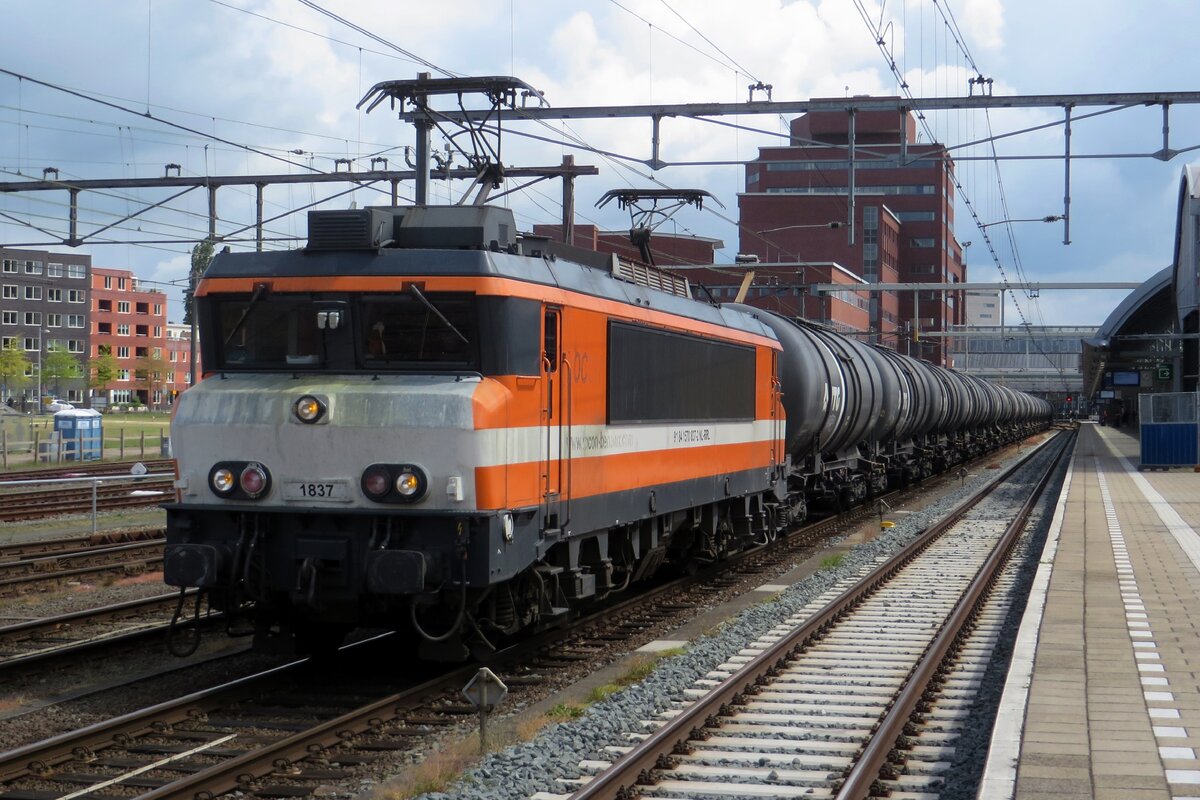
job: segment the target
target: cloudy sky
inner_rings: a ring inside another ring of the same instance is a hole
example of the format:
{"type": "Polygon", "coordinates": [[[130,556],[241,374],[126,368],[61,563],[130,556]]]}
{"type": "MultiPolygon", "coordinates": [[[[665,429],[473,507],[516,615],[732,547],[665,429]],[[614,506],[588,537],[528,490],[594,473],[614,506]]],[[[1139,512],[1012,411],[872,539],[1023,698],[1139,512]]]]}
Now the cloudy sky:
{"type": "MultiPolygon", "coordinates": [[[[361,171],[377,156],[400,168],[413,132],[384,107],[365,115],[354,106],[373,83],[417,74],[514,75],[542,91],[552,106],[745,101],[750,82],[770,83],[775,101],[899,92],[891,60],[916,96],[965,96],[971,75],[990,77],[994,95],[1190,91],[1200,70],[1194,32],[1200,28],[1200,5],[1193,0],[1157,0],[1142,4],[1104,0],[885,0],[737,0],[445,0],[439,3],[325,0],[6,0],[0,68],[32,80],[0,74],[0,182],[42,177],[44,167],[57,167],[60,178],[159,177],[170,162],[190,176],[331,172],[343,157],[361,171]]],[[[1078,121],[1073,127],[1072,152],[1121,158],[1082,158],[1072,163],[1070,246],[1064,245],[1062,224],[1027,223],[987,228],[1000,266],[1011,279],[1085,281],[1143,280],[1171,262],[1180,171],[1200,150],[1165,161],[1130,157],[1162,148],[1162,110],[1138,108],[1078,121]]],[[[503,140],[503,161],[514,166],[553,165],[568,153],[602,174],[577,181],[579,221],[625,229],[627,214],[592,204],[606,189],[629,186],[709,189],[725,206],[681,211],[671,228],[724,240],[720,259],[731,261],[737,246],[736,209],[746,161],[762,146],[781,144],[786,119],[767,115],[726,119],[741,127],[672,120],[663,123],[662,158],[679,166],[650,171],[650,122],[636,119],[515,124],[503,140]]],[[[982,222],[1062,214],[1064,181],[1062,160],[986,160],[992,145],[969,142],[1062,120],[1058,110],[928,114],[930,134],[954,147],[966,197],[982,222]]],[[[117,220],[171,197],[167,189],[91,192],[80,197],[82,233],[118,222],[85,248],[97,266],[132,269],[146,280],[167,284],[185,276],[191,242],[206,234],[206,198],[195,191],[121,223],[117,220]]],[[[387,202],[378,192],[320,184],[273,187],[265,198],[272,247],[291,247],[305,235],[305,216],[288,212],[315,203],[341,208],[387,202]]],[[[66,237],[66,192],[0,194],[0,244],[38,246],[66,237]]],[[[1123,294],[1078,291],[1020,298],[1022,314],[1034,324],[1098,324],[1123,294]]],[[[544,183],[509,197],[522,228],[559,219],[559,185],[544,183]]],[[[970,280],[998,280],[999,273],[965,204],[959,203],[956,234],[969,248],[970,280]]],[[[1062,153],[1062,127],[999,138],[994,148],[1001,157],[1062,153]]],[[[253,191],[229,187],[218,194],[219,233],[229,234],[253,223],[253,191]]],[[[1171,148],[1200,146],[1200,108],[1180,105],[1171,111],[1171,148]]],[[[459,199],[463,185],[434,184],[433,201],[459,199]]]]}

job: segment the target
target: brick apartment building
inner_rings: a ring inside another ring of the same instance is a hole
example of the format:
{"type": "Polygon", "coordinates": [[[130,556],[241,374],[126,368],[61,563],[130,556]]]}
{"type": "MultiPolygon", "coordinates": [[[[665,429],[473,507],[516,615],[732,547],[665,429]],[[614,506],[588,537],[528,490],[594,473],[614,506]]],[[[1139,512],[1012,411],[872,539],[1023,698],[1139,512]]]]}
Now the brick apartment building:
{"type": "Polygon", "coordinates": [[[139,402],[151,408],[165,406],[169,363],[167,359],[167,297],[163,291],[142,288],[136,276],[128,270],[93,268],[92,273],[92,331],[90,355],[94,358],[106,349],[117,358],[118,377],[98,393],[95,404],[139,402]],[[150,381],[138,378],[137,372],[142,359],[156,359],[161,361],[162,367],[155,371],[157,378],[150,381]]]}
{"type": "Polygon", "coordinates": [[[25,353],[29,363],[24,387],[9,386],[3,401],[25,410],[35,409],[39,372],[48,353],[60,349],[74,356],[80,362],[80,378],[42,376],[41,386],[43,397],[55,393],[76,404],[86,400],[86,380],[82,375],[82,368],[89,350],[89,333],[88,320],[91,261],[88,255],[0,247],[0,347],[16,346],[25,353]]]}

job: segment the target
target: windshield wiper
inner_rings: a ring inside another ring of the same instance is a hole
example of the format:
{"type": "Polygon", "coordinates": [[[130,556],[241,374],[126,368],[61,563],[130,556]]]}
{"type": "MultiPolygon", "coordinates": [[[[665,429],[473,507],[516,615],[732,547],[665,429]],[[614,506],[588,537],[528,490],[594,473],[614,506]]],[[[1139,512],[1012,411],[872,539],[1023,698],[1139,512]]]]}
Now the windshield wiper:
{"type": "Polygon", "coordinates": [[[268,292],[269,284],[265,283],[260,283],[255,285],[253,293],[246,307],[226,338],[223,343],[223,348],[227,347],[237,333],[238,333],[254,307],[268,292]]]}
{"type": "Polygon", "coordinates": [[[420,290],[415,284],[410,284],[409,287],[411,293],[430,311],[437,316],[437,318],[462,340],[464,344],[469,344],[468,338],[455,327],[431,302],[420,290]]]}

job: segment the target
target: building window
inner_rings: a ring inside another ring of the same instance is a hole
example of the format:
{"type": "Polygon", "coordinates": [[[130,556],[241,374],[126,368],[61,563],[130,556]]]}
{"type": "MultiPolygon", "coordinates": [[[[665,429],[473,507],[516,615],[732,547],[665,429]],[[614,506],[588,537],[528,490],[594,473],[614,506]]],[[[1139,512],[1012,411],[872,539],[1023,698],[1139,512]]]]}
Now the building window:
{"type": "Polygon", "coordinates": [[[84,352],[83,341],[76,339],[68,340],[68,352],[81,354],[84,352]]]}
{"type": "MultiPolygon", "coordinates": [[[[931,195],[936,194],[936,185],[864,185],[856,187],[855,195],[931,195]]],[[[833,195],[831,196],[847,195],[849,191],[848,187],[840,186],[803,186],[799,187],[769,187],[766,193],[775,194],[833,195]]]]}
{"type": "Polygon", "coordinates": [[[877,206],[864,206],[863,211],[863,277],[871,281],[878,279],[878,250],[879,210],[877,206]]]}
{"type": "Polygon", "coordinates": [[[82,303],[86,302],[86,294],[84,290],[74,289],[68,290],[68,302],[73,303],[82,303]]]}
{"type": "MultiPolygon", "coordinates": [[[[118,372],[118,380],[123,381],[129,381],[130,377],[130,371],[127,369],[119,369],[118,372]]],[[[125,393],[128,394],[128,392],[125,393]]]]}
{"type": "Polygon", "coordinates": [[[127,279],[123,277],[118,279],[118,290],[125,290],[127,287],[127,279]]]}
{"type": "Polygon", "coordinates": [[[42,262],[33,260],[26,260],[24,269],[25,274],[38,275],[42,274],[42,262]]]}
{"type": "Polygon", "coordinates": [[[17,337],[13,336],[0,337],[0,348],[9,349],[17,347],[17,337]]]}
{"type": "Polygon", "coordinates": [[[119,324],[117,327],[117,335],[122,336],[130,336],[130,328],[128,324],[119,324]]]}
{"type": "Polygon", "coordinates": [[[130,351],[128,346],[118,346],[116,349],[116,357],[120,359],[126,359],[130,357],[130,351]]]}
{"type": "Polygon", "coordinates": [[[177,354],[174,350],[169,353],[169,363],[175,363],[177,359],[177,354]]]}
{"type": "Polygon", "coordinates": [[[153,314],[156,316],[161,316],[163,313],[161,304],[154,304],[153,309],[153,314]]]}
{"type": "Polygon", "coordinates": [[[19,272],[19,266],[17,260],[13,259],[3,259],[2,268],[3,273],[7,273],[14,274],[19,272]]]}
{"type": "Polygon", "coordinates": [[[2,315],[2,324],[7,325],[18,325],[18,311],[2,311],[0,315],[2,315]]]}
{"type": "Polygon", "coordinates": [[[31,326],[40,325],[42,316],[41,312],[25,312],[24,319],[24,324],[27,326],[31,326]]]}
{"type": "Polygon", "coordinates": [[[131,312],[131,303],[128,301],[118,301],[117,306],[117,313],[127,314],[131,312]]]}
{"type": "Polygon", "coordinates": [[[85,323],[83,314],[73,314],[68,316],[68,327],[82,329],[85,323]]]}
{"type": "Polygon", "coordinates": [[[38,286],[25,286],[25,290],[24,295],[26,300],[38,300],[42,299],[42,287],[38,286]]]}
{"type": "Polygon", "coordinates": [[[62,327],[62,315],[58,313],[47,313],[47,327],[62,327]]]}
{"type": "Polygon", "coordinates": [[[6,284],[3,287],[3,299],[18,299],[19,295],[19,286],[6,284]]]}
{"type": "Polygon", "coordinates": [[[929,221],[931,222],[936,220],[936,212],[932,211],[895,211],[895,216],[902,222],[918,222],[929,221]]]}
{"type": "Polygon", "coordinates": [[[47,288],[46,296],[47,302],[62,302],[62,290],[58,288],[47,288]]]}
{"type": "Polygon", "coordinates": [[[103,287],[106,289],[112,289],[112,276],[104,276],[103,281],[103,287]]]}
{"type": "Polygon", "coordinates": [[[28,352],[37,351],[39,348],[39,340],[35,337],[24,337],[23,344],[24,350],[28,352]]]}
{"type": "Polygon", "coordinates": [[[74,279],[82,279],[86,278],[86,265],[80,264],[71,264],[67,266],[68,272],[68,277],[74,279]]]}
{"type": "Polygon", "coordinates": [[[930,248],[936,246],[936,240],[931,237],[914,237],[909,239],[911,247],[930,248]]]}
{"type": "Polygon", "coordinates": [[[47,263],[47,277],[56,278],[61,278],[64,274],[64,269],[63,264],[57,263],[47,263]]]}

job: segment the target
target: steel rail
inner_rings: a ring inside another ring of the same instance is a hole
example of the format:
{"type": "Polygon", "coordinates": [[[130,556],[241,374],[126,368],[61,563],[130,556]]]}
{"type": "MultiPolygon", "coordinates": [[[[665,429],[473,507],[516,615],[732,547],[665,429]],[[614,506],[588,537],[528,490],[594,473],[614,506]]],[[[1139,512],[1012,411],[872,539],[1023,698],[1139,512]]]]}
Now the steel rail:
{"type": "Polygon", "coordinates": [[[165,538],[165,527],[152,527],[127,530],[114,530],[78,536],[16,542],[0,544],[0,563],[18,560],[26,560],[56,554],[64,554],[78,552],[93,548],[165,538]]]}
{"type": "MultiPolygon", "coordinates": [[[[41,629],[51,629],[81,622],[105,621],[123,616],[130,612],[137,612],[159,605],[177,602],[179,595],[177,591],[118,603],[54,616],[28,620],[0,627],[0,642],[41,629]]],[[[194,595],[196,590],[191,589],[186,592],[188,596],[194,595]]]]}
{"type": "Polygon", "coordinates": [[[23,470],[13,470],[0,472],[0,483],[21,480],[38,480],[56,478],[65,478],[88,477],[98,475],[128,475],[130,469],[137,463],[142,463],[149,472],[175,468],[175,459],[147,459],[142,461],[104,462],[84,462],[77,465],[46,467],[23,470]]]}
{"type": "Polygon", "coordinates": [[[215,687],[199,691],[88,726],[82,729],[65,733],[0,754],[0,784],[25,776],[45,774],[55,765],[113,745],[122,738],[154,734],[162,723],[175,723],[194,719],[204,714],[208,704],[218,698],[226,699],[238,692],[247,697],[257,685],[303,664],[307,659],[301,659],[215,687]]]}
{"type": "MultiPolygon", "coordinates": [[[[1018,540],[1057,467],[1075,439],[1073,433],[1063,442],[1051,463],[976,575],[939,632],[907,679],[904,686],[864,748],[836,794],[836,800],[863,800],[873,795],[880,773],[945,659],[990,590],[1018,540]]],[[[938,523],[942,533],[958,521],[948,519],[938,523]]]]}
{"type": "Polygon", "coordinates": [[[727,706],[741,702],[769,680],[769,676],[782,668],[796,655],[833,625],[836,619],[863,600],[915,558],[937,538],[941,528],[951,524],[1024,466],[1042,449],[1041,444],[1027,453],[1012,466],[949,511],[942,522],[925,530],[908,545],[853,586],[848,588],[827,604],[804,624],[752,659],[727,680],[716,686],[614,762],[612,766],[571,795],[571,800],[622,800],[637,794],[636,784],[657,769],[671,764],[671,754],[686,751],[690,739],[703,738],[703,728],[716,726],[716,715],[727,706]]]}
{"type": "Polygon", "coordinates": [[[110,566],[122,564],[121,559],[131,555],[145,552],[152,556],[160,556],[166,539],[157,539],[123,544],[109,545],[68,553],[59,553],[33,558],[0,562],[0,576],[13,576],[0,581],[0,585],[13,578],[23,576],[49,576],[59,573],[70,571],[72,564],[99,566],[110,566]]]}

